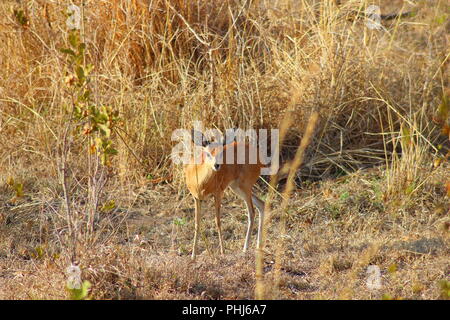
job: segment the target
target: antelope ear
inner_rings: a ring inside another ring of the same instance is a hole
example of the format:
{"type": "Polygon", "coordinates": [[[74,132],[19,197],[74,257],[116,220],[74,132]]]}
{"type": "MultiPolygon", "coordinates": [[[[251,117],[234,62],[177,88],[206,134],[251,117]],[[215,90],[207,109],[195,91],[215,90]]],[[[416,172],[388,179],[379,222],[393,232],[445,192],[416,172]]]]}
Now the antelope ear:
{"type": "Polygon", "coordinates": [[[203,134],[203,133],[198,131],[194,129],[192,129],[191,132],[191,139],[192,141],[195,145],[205,147],[209,145],[210,143],[203,134]]]}
{"type": "Polygon", "coordinates": [[[209,157],[213,157],[211,152],[208,146],[204,146],[206,147],[202,147],[203,152],[209,157]]]}
{"type": "Polygon", "coordinates": [[[225,135],[222,139],[222,144],[225,145],[229,144],[235,141],[236,141],[236,133],[238,129],[234,128],[230,128],[232,129],[226,129],[225,135]]]}

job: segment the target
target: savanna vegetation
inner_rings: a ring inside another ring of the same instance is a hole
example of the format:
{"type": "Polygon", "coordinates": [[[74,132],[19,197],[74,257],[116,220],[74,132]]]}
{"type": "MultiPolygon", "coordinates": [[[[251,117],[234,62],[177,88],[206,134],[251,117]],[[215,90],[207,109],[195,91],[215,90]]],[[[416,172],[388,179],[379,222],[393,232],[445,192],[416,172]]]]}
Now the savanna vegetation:
{"type": "Polygon", "coordinates": [[[248,0],[63,0],[0,1],[0,299],[392,299],[446,299],[450,298],[450,208],[449,3],[443,0],[382,1],[248,0]],[[243,203],[230,191],[222,202],[225,254],[220,256],[212,202],[206,205],[197,261],[190,260],[193,231],[193,201],[184,184],[182,167],[171,163],[172,131],[190,127],[199,120],[208,128],[272,128],[281,129],[281,170],[276,179],[262,175],[255,192],[268,203],[264,251],[242,253],[247,219],[243,203]],[[376,29],[365,12],[370,5],[379,5],[383,19],[376,29]],[[81,289],[68,286],[71,265],[80,267],[81,289]],[[373,267],[379,268],[379,283],[370,286],[373,267]]]}

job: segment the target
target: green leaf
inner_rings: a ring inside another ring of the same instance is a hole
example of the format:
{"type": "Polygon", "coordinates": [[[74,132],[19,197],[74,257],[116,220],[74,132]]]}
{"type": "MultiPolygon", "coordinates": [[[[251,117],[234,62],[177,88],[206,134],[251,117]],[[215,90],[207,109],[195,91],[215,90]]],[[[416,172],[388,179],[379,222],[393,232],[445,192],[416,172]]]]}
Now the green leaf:
{"type": "Polygon", "coordinates": [[[91,286],[91,283],[88,281],[86,280],[82,282],[81,288],[77,289],[74,288],[74,289],[67,288],[70,294],[70,299],[75,300],[86,300],[88,297],[89,290],[91,286]]]}
{"type": "Polygon", "coordinates": [[[22,183],[18,183],[14,185],[15,193],[16,191],[16,197],[18,197],[19,198],[24,196],[23,188],[23,184],[22,183]]]}
{"type": "Polygon", "coordinates": [[[104,136],[109,137],[110,137],[111,132],[110,128],[106,125],[99,123],[97,123],[97,125],[100,130],[100,131],[104,136]]]}
{"type": "Polygon", "coordinates": [[[392,264],[388,267],[388,271],[389,273],[393,273],[397,271],[397,266],[394,262],[394,264],[392,264]]]}
{"type": "Polygon", "coordinates": [[[178,226],[182,226],[186,224],[186,219],[184,218],[178,218],[174,219],[174,224],[178,226]]]}
{"type": "Polygon", "coordinates": [[[35,248],[36,254],[37,259],[41,259],[43,258],[45,253],[45,249],[41,246],[38,246],[35,248]]]}
{"type": "Polygon", "coordinates": [[[103,142],[101,138],[97,137],[96,137],[94,141],[96,148],[99,150],[103,148],[103,142]]]}
{"type": "Polygon", "coordinates": [[[116,205],[114,200],[110,200],[103,204],[103,205],[100,210],[103,212],[107,212],[111,211],[116,208],[116,205]]]}
{"type": "Polygon", "coordinates": [[[77,48],[79,43],[79,35],[77,31],[71,31],[68,38],[69,42],[73,48],[77,48]]]}
{"type": "Polygon", "coordinates": [[[61,48],[60,51],[65,54],[72,55],[70,56],[74,56],[76,55],[75,53],[72,49],[66,48],[61,48]]]}
{"type": "Polygon", "coordinates": [[[450,298],[450,281],[445,280],[441,280],[440,282],[439,280],[439,284],[441,291],[441,297],[444,299],[449,300],[450,298]]]}
{"type": "Polygon", "coordinates": [[[107,123],[108,119],[109,119],[107,114],[105,113],[98,113],[96,116],[95,120],[97,123],[101,123],[103,124],[107,123]]]}
{"type": "Polygon", "coordinates": [[[111,147],[110,147],[106,149],[106,153],[109,155],[117,155],[118,153],[119,152],[115,149],[111,147]]]}
{"type": "Polygon", "coordinates": [[[7,184],[12,187],[13,185],[14,187],[15,182],[13,177],[9,176],[7,179],[7,184]]]}
{"type": "Polygon", "coordinates": [[[78,50],[80,55],[84,54],[84,52],[86,48],[86,44],[84,43],[80,43],[78,46],[78,50]]]}
{"type": "Polygon", "coordinates": [[[84,83],[85,79],[85,75],[84,70],[82,66],[78,66],[76,69],[76,73],[78,78],[81,83],[84,83]]]}
{"type": "Polygon", "coordinates": [[[81,119],[81,108],[77,105],[75,105],[74,108],[74,116],[79,119],[80,117],[81,119]]]}
{"type": "Polygon", "coordinates": [[[346,191],[340,195],[340,200],[344,200],[348,199],[350,195],[348,191],[346,191]]]}
{"type": "Polygon", "coordinates": [[[82,65],[83,63],[83,55],[77,54],[74,58],[74,63],[77,65],[82,65]]]}
{"type": "Polygon", "coordinates": [[[84,90],[84,92],[78,97],[78,101],[81,102],[88,102],[90,97],[91,92],[88,90],[84,90]]]}
{"type": "Polygon", "coordinates": [[[28,24],[29,20],[26,16],[23,10],[22,9],[18,10],[14,9],[13,13],[18,23],[22,26],[26,26],[28,24]]]}
{"type": "Polygon", "coordinates": [[[443,16],[436,17],[436,23],[440,25],[444,24],[447,20],[448,20],[446,15],[441,15],[443,16]]]}
{"type": "Polygon", "coordinates": [[[94,68],[94,65],[90,64],[89,64],[86,66],[86,70],[85,71],[86,75],[90,74],[94,68]]]}
{"type": "Polygon", "coordinates": [[[414,182],[410,184],[409,184],[405,190],[405,194],[409,195],[412,194],[415,189],[415,184],[414,182]]]}
{"type": "Polygon", "coordinates": [[[91,105],[89,107],[89,112],[94,118],[97,117],[98,113],[98,111],[96,107],[97,106],[91,105]]]}

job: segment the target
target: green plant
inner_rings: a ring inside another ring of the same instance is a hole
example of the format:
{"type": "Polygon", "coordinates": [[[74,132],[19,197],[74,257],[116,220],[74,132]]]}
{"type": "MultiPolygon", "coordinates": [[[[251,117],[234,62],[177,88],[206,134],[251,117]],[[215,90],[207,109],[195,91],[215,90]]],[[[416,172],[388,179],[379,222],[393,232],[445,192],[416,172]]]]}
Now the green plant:
{"type": "Polygon", "coordinates": [[[403,300],[403,298],[402,297],[398,297],[392,296],[389,294],[383,294],[382,296],[382,300],[403,300]]]}
{"type": "Polygon", "coordinates": [[[340,200],[343,201],[347,200],[350,196],[350,193],[347,191],[343,192],[340,196],[340,200]]]}
{"type": "Polygon", "coordinates": [[[37,259],[43,259],[45,257],[46,253],[45,247],[41,246],[38,246],[33,250],[36,251],[31,254],[37,259]]]}
{"type": "Polygon", "coordinates": [[[75,124],[77,134],[82,134],[88,137],[89,145],[89,149],[91,153],[97,153],[101,160],[101,164],[106,166],[110,165],[111,156],[116,155],[117,151],[113,146],[111,135],[115,125],[118,123],[119,119],[118,111],[114,111],[110,106],[99,106],[93,103],[91,97],[92,93],[89,87],[90,80],[89,76],[94,68],[92,64],[85,64],[85,53],[86,47],[85,43],[81,42],[80,35],[78,30],[70,31],[68,39],[70,47],[61,49],[61,51],[68,56],[68,60],[72,69],[65,78],[65,83],[71,88],[73,93],[71,110],[68,111],[73,115],[71,119],[75,124]]]}
{"type": "Polygon", "coordinates": [[[94,68],[92,64],[86,64],[86,44],[82,41],[79,29],[69,30],[68,39],[69,46],[60,50],[67,58],[68,69],[65,78],[65,82],[71,103],[65,107],[65,127],[63,131],[63,136],[60,140],[59,172],[64,194],[67,224],[69,229],[70,249],[72,262],[76,261],[77,245],[81,239],[88,243],[93,243],[97,238],[94,234],[99,211],[106,212],[112,211],[116,206],[114,200],[104,201],[100,208],[101,199],[105,197],[104,189],[112,172],[111,167],[111,157],[118,153],[113,144],[112,133],[119,120],[118,113],[109,106],[95,104],[90,86],[90,75],[94,68]],[[74,183],[69,177],[69,171],[73,171],[70,157],[72,150],[80,147],[86,151],[77,155],[83,157],[88,169],[84,173],[87,183],[86,188],[77,188],[81,193],[85,189],[84,200],[84,205],[80,205],[73,198],[71,190],[74,183]],[[76,214],[81,211],[84,215],[76,214]]]}
{"type": "Polygon", "coordinates": [[[14,9],[13,12],[13,14],[16,20],[22,27],[26,27],[29,26],[29,19],[25,13],[24,10],[20,9],[14,9]]]}
{"type": "Polygon", "coordinates": [[[69,295],[69,299],[74,300],[90,300],[90,297],[88,296],[89,292],[90,287],[91,289],[91,284],[89,281],[85,280],[86,281],[83,281],[80,287],[81,288],[71,288],[68,286],[66,286],[66,290],[68,291],[69,295]]]}
{"type": "Polygon", "coordinates": [[[7,182],[7,184],[15,193],[14,199],[20,198],[24,196],[23,184],[19,182],[15,181],[13,177],[8,177],[7,182]]]}
{"type": "Polygon", "coordinates": [[[446,300],[450,300],[450,281],[446,280],[442,280],[440,281],[439,282],[440,292],[440,296],[441,298],[446,300]]]}
{"type": "Polygon", "coordinates": [[[173,222],[176,226],[182,226],[186,225],[186,218],[182,217],[184,218],[175,218],[173,222]]]}

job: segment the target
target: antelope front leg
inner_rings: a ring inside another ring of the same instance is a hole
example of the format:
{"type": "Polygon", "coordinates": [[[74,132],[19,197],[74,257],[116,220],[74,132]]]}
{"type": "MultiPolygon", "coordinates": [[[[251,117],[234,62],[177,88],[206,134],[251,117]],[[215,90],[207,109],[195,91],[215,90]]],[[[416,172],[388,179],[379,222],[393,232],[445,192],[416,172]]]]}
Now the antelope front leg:
{"type": "Polygon", "coordinates": [[[252,197],[251,188],[250,191],[243,189],[240,185],[236,183],[232,183],[230,186],[235,193],[245,201],[247,209],[248,217],[248,224],[245,242],[243,250],[243,252],[246,252],[248,248],[250,242],[251,232],[253,227],[254,217],[255,216],[254,209],[252,202],[252,197]]]}
{"type": "Polygon", "coordinates": [[[221,228],[221,219],[220,221],[221,215],[220,217],[221,213],[220,212],[222,195],[220,194],[216,194],[215,197],[215,207],[216,213],[215,220],[218,231],[219,240],[220,250],[221,254],[224,254],[224,249],[222,237],[221,228]]]}
{"type": "Polygon", "coordinates": [[[262,245],[262,237],[264,222],[264,206],[265,206],[264,202],[257,197],[253,195],[252,196],[252,200],[254,205],[256,206],[259,213],[258,231],[257,242],[257,249],[261,249],[262,245]]]}
{"type": "Polygon", "coordinates": [[[246,238],[243,250],[243,252],[246,252],[248,248],[250,242],[251,232],[253,228],[254,218],[255,214],[254,209],[252,202],[251,197],[245,197],[244,199],[246,203],[248,214],[248,225],[247,229],[246,238]]]}
{"type": "Polygon", "coordinates": [[[196,198],[194,198],[195,204],[195,228],[193,246],[191,259],[195,260],[197,252],[197,247],[198,237],[200,225],[201,204],[200,200],[196,198]]]}

